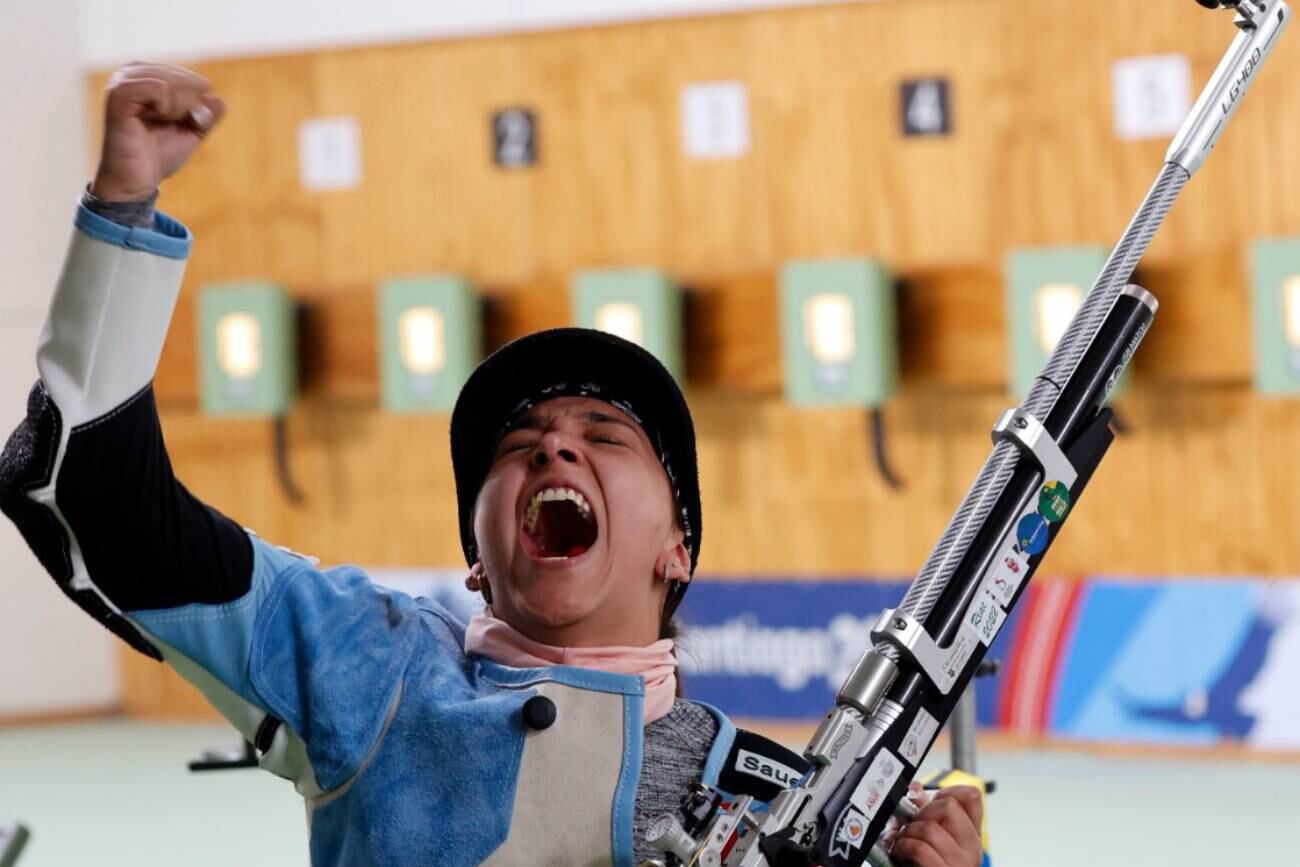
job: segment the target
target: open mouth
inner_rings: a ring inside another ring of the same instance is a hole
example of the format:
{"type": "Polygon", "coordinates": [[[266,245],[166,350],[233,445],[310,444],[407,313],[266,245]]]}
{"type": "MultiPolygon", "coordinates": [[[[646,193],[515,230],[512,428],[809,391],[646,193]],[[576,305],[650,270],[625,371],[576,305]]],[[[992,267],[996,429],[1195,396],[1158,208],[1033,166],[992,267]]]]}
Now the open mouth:
{"type": "Polygon", "coordinates": [[[533,553],[543,559],[568,559],[580,556],[590,549],[598,537],[598,527],[592,507],[581,493],[569,487],[548,487],[534,494],[525,511],[522,529],[533,553]]]}

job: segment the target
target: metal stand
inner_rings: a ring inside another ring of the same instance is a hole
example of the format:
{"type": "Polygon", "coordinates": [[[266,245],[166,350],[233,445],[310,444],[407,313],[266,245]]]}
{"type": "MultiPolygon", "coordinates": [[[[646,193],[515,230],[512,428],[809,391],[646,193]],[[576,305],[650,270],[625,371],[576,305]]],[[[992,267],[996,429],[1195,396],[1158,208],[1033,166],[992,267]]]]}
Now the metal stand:
{"type": "Polygon", "coordinates": [[[30,838],[30,832],[23,824],[13,821],[0,821],[0,867],[14,867],[21,853],[30,838]]]}
{"type": "Polygon", "coordinates": [[[948,724],[950,739],[951,761],[952,769],[976,775],[976,751],[975,734],[977,726],[976,688],[973,682],[968,687],[957,704],[948,724]]]}
{"type": "Polygon", "coordinates": [[[254,768],[259,766],[258,757],[254,746],[250,741],[245,741],[242,746],[236,746],[223,749],[205,750],[200,759],[192,761],[188,764],[188,769],[193,772],[254,768]]]}

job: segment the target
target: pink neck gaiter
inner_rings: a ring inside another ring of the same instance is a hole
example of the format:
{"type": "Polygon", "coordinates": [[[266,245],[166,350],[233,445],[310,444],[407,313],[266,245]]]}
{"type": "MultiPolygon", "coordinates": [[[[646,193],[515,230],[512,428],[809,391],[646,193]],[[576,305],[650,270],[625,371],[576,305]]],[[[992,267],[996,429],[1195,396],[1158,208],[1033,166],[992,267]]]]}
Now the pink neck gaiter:
{"type": "Polygon", "coordinates": [[[663,639],[644,647],[555,647],[531,640],[503,621],[492,615],[489,609],[472,617],[467,628],[465,640],[465,653],[480,655],[498,664],[516,668],[527,668],[565,665],[619,674],[641,675],[645,681],[644,724],[648,725],[668,713],[675,699],[677,658],[673,655],[674,640],[663,639]]]}

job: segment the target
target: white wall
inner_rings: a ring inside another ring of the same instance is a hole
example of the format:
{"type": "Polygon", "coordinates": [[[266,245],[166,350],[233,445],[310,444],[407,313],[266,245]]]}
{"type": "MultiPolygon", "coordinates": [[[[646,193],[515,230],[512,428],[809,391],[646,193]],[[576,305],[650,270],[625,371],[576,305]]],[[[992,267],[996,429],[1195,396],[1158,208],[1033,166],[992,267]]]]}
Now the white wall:
{"type": "MultiPolygon", "coordinates": [[[[87,157],[82,65],[79,51],[77,0],[0,0],[0,262],[4,262],[4,279],[0,281],[0,439],[5,439],[23,415],[26,395],[36,378],[34,358],[37,337],[68,239],[74,205],[86,173],[87,157]]],[[[0,519],[0,717],[111,705],[119,697],[115,639],[61,594],[42,570],[11,523],[0,519]]]]}
{"type": "Polygon", "coordinates": [[[728,12],[750,8],[825,4],[847,0],[364,0],[189,0],[165,3],[161,0],[81,0],[83,57],[88,67],[99,68],[138,58],[180,60],[298,51],[323,47],[560,28],[612,22],[728,12]]]}

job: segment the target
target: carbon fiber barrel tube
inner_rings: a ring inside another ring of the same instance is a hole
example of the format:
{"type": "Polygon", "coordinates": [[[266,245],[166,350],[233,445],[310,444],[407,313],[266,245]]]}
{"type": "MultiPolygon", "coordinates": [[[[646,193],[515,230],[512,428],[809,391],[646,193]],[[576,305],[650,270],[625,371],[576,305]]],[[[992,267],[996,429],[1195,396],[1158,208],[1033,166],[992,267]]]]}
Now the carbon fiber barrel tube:
{"type": "MultiPolygon", "coordinates": [[[[1157,179],[1041,373],[1034,382],[1023,408],[1038,419],[1045,419],[1056,402],[1062,384],[1075,369],[1113,303],[1132,276],[1138,262],[1188,180],[1188,172],[1173,163],[1166,163],[1157,179]]],[[[1015,448],[1003,442],[994,449],[898,608],[924,622],[1010,480],[1021,455],[1015,448]]],[[[892,648],[885,647],[880,651],[894,659],[892,648]]]]}

